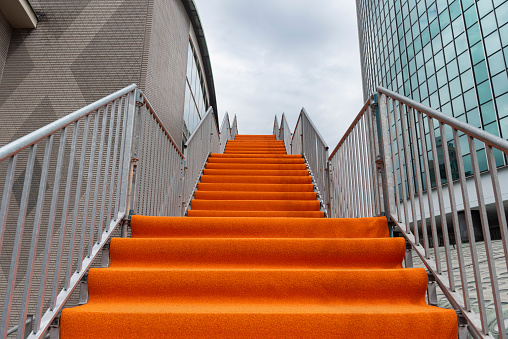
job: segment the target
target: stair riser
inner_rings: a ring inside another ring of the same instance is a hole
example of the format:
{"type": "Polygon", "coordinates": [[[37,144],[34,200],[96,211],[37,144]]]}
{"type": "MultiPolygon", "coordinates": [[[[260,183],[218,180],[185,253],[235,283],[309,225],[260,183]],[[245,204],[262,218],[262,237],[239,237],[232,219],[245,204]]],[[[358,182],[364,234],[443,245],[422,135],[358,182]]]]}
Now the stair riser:
{"type": "Polygon", "coordinates": [[[295,184],[291,185],[275,184],[226,184],[198,183],[198,191],[226,191],[249,192],[314,192],[314,185],[310,184],[295,184]]]}
{"type": "Polygon", "coordinates": [[[276,200],[266,201],[254,200],[250,201],[226,200],[197,200],[195,199],[191,201],[191,209],[196,210],[234,211],[320,211],[320,205],[319,201],[286,201],[276,200]]]}

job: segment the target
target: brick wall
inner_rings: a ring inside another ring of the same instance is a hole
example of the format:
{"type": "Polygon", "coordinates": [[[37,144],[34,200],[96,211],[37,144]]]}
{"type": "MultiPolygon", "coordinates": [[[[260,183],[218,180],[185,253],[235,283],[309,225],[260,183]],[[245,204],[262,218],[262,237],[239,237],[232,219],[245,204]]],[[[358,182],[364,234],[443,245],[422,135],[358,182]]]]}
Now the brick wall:
{"type": "Polygon", "coordinates": [[[8,50],[11,37],[12,30],[11,26],[3,14],[0,11],[0,80],[1,80],[5,62],[6,60],[8,50]]]}

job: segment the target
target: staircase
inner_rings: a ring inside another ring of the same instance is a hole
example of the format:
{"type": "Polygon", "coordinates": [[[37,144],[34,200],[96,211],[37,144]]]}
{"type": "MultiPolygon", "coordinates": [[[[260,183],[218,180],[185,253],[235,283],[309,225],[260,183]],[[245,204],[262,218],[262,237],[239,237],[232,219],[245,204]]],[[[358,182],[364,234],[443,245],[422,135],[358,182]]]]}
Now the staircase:
{"type": "Polygon", "coordinates": [[[425,302],[427,275],[424,269],[402,269],[401,263],[405,253],[405,241],[401,238],[389,238],[386,218],[340,219],[324,218],[302,156],[287,155],[283,145],[272,136],[238,136],[227,144],[225,154],[211,154],[187,218],[135,216],[131,220],[132,239],[111,239],[111,265],[107,269],[91,269],[88,277],[89,301],[86,305],[64,310],[61,317],[61,338],[173,338],[206,337],[319,338],[326,337],[361,338],[458,338],[456,311],[429,306],[425,302]]]}

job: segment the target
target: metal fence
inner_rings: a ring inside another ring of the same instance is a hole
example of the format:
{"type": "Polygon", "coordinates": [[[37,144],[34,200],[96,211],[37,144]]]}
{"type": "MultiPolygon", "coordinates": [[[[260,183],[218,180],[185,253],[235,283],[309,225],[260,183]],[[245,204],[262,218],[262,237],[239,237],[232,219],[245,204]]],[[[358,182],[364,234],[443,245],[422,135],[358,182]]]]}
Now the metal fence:
{"type": "Polygon", "coordinates": [[[293,134],[291,138],[291,154],[302,154],[306,160],[306,162],[313,177],[317,188],[319,198],[323,205],[322,207],[328,215],[329,199],[328,161],[328,146],[316,128],[306,112],[304,108],[302,108],[293,134]]]}
{"type": "MultiPolygon", "coordinates": [[[[449,303],[458,313],[461,325],[459,331],[461,337],[467,336],[467,330],[474,338],[506,338],[505,320],[508,316],[508,300],[506,285],[508,281],[508,234],[505,206],[508,199],[508,185],[504,184],[508,178],[508,173],[505,166],[508,152],[508,141],[427,107],[383,88],[378,88],[378,93],[368,101],[330,157],[330,189],[332,217],[347,217],[385,215],[401,233],[429,271],[431,279],[436,281],[449,303]]],[[[435,291],[429,289],[429,303],[436,304],[435,291]]],[[[406,266],[412,266],[412,255],[406,255],[406,266]]]]}
{"type": "Polygon", "coordinates": [[[273,131],[273,135],[275,135],[277,140],[281,140],[279,138],[280,129],[277,116],[275,116],[274,120],[273,131]]]}
{"type": "MultiPolygon", "coordinates": [[[[180,215],[183,155],[136,85],[131,85],[0,148],[0,173],[5,174],[0,183],[0,241],[2,262],[10,262],[7,274],[0,282],[0,294],[4,299],[0,328],[2,337],[12,335],[18,338],[41,338],[53,327],[52,322],[67,302],[76,305],[77,297],[72,294],[95,259],[100,257],[112,234],[120,235],[119,226],[126,226],[130,215],[134,211],[154,215],[180,215]]],[[[126,227],[122,227],[122,235],[126,235],[126,227]]]]}
{"type": "Polygon", "coordinates": [[[231,126],[231,130],[232,138],[234,139],[237,134],[238,134],[237,119],[236,114],[233,120],[233,122],[231,126]]]}
{"type": "MultiPolygon", "coordinates": [[[[201,175],[207,162],[208,158],[211,153],[218,153],[220,150],[220,137],[212,107],[210,107],[184,146],[184,152],[185,158],[183,195],[185,204],[183,204],[183,215],[188,209],[201,175]]],[[[236,118],[235,116],[232,132],[236,129],[236,118]]]]}
{"type": "Polygon", "coordinates": [[[378,174],[376,153],[368,150],[378,150],[375,122],[375,112],[371,108],[370,99],[364,106],[334,150],[329,157],[330,197],[330,217],[348,217],[352,218],[378,215],[382,212],[381,199],[382,195],[381,190],[382,179],[378,174]]]}
{"type": "Polygon", "coordinates": [[[287,121],[285,114],[283,113],[282,115],[279,133],[278,136],[278,140],[280,140],[284,141],[286,151],[289,155],[291,152],[291,146],[292,134],[288,124],[287,121]]]}
{"type": "Polygon", "coordinates": [[[222,124],[220,130],[220,153],[223,153],[225,149],[227,142],[227,141],[235,139],[234,138],[234,134],[232,134],[232,131],[229,118],[229,114],[226,112],[225,116],[224,116],[222,124]]]}

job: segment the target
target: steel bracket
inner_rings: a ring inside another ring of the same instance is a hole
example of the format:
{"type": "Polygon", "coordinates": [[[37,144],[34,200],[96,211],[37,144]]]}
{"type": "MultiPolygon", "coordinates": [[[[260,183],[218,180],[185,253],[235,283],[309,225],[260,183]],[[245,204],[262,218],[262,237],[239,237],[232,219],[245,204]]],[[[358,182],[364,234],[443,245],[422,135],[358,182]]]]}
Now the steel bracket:
{"type": "Polygon", "coordinates": [[[458,321],[458,327],[459,325],[458,332],[458,338],[461,339],[467,339],[468,337],[468,323],[466,318],[460,310],[456,310],[458,321]]]}
{"type": "Polygon", "coordinates": [[[88,301],[88,272],[86,272],[83,276],[79,283],[79,294],[78,305],[83,305],[87,303],[88,301]]]}
{"type": "Polygon", "coordinates": [[[51,324],[49,326],[49,338],[52,339],[59,339],[60,335],[60,314],[58,314],[53,320],[51,324]]]}

